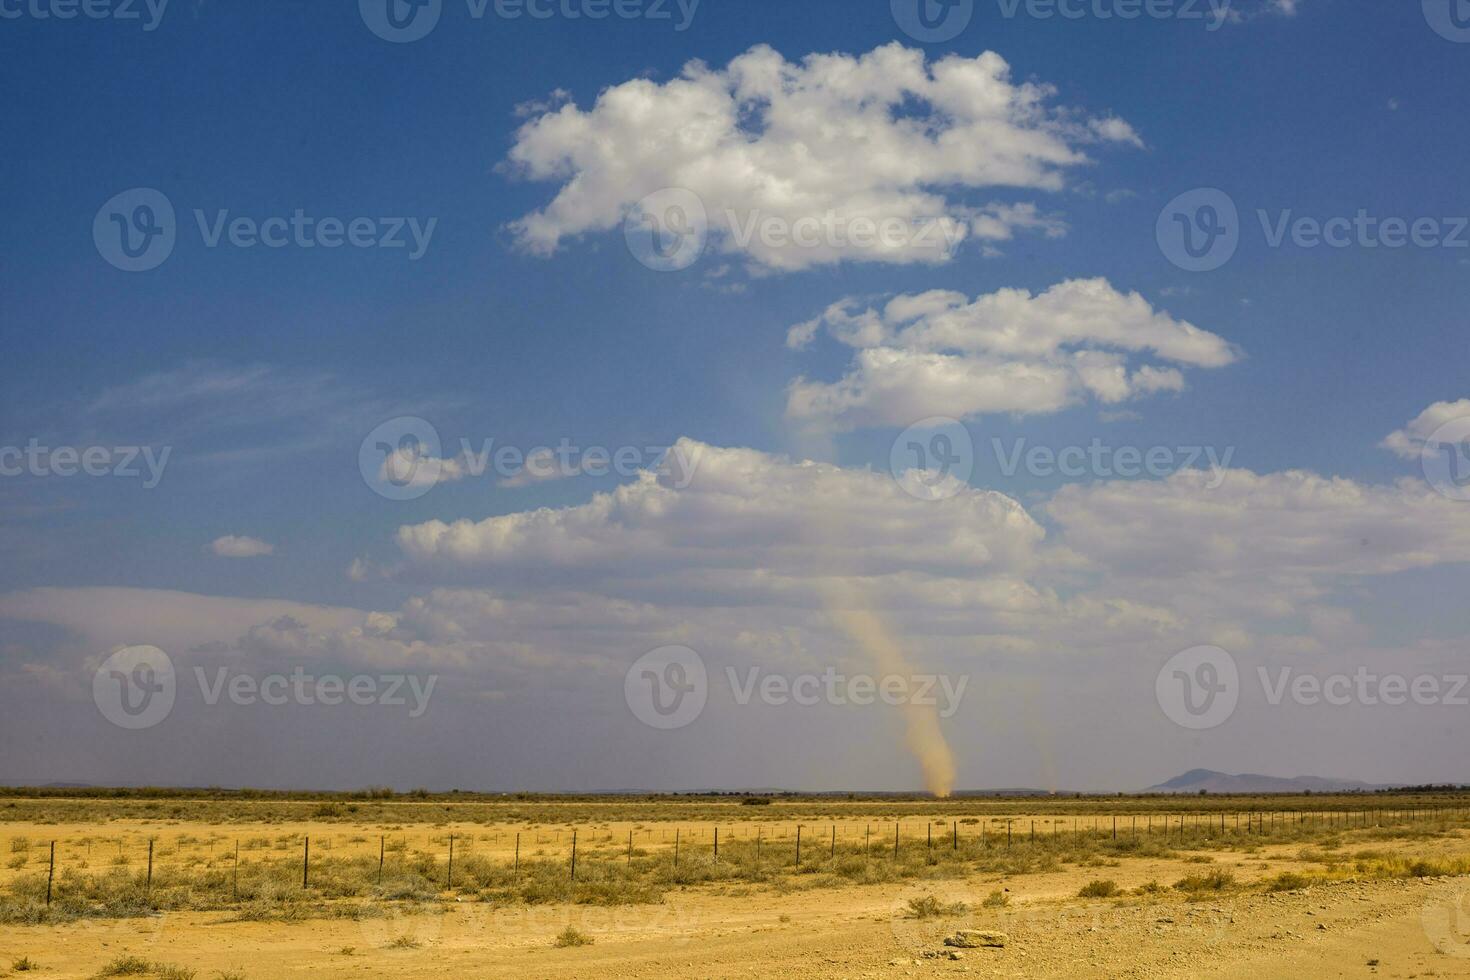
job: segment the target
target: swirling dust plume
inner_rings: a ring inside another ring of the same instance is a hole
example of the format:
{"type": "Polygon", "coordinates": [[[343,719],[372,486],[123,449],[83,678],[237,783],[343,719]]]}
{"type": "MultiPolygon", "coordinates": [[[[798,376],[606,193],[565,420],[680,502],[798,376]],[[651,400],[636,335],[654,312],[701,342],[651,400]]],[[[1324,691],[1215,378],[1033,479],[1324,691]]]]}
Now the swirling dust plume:
{"type": "MultiPolygon", "coordinates": [[[[879,681],[885,676],[892,675],[913,678],[916,672],[882,620],[851,584],[831,584],[824,590],[827,610],[834,623],[869,655],[876,668],[879,681]]],[[[937,704],[915,704],[910,698],[902,704],[906,745],[920,766],[926,787],[935,797],[946,798],[953,793],[956,769],[952,751],[940,728],[937,704]]]]}

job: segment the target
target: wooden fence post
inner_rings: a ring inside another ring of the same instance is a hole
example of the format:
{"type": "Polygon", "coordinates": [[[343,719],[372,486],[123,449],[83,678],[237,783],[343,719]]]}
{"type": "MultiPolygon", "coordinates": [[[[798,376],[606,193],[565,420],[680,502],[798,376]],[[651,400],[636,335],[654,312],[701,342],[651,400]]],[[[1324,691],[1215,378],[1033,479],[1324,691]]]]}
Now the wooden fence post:
{"type": "Polygon", "coordinates": [[[308,887],[309,875],[309,836],[304,837],[303,864],[303,869],[302,886],[303,890],[308,887]]]}
{"type": "Polygon", "coordinates": [[[570,874],[570,880],[574,882],[575,877],[577,854],[577,832],[574,828],[572,842],[570,874]]]}
{"type": "Polygon", "coordinates": [[[52,899],[52,884],[54,876],[55,854],[55,840],[50,842],[50,852],[46,898],[46,905],[50,907],[52,899]]]}

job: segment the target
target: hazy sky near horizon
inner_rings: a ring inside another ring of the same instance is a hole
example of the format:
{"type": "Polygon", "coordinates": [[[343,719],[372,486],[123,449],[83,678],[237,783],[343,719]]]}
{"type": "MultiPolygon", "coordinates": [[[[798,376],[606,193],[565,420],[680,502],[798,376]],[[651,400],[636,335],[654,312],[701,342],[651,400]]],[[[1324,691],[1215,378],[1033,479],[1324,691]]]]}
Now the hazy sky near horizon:
{"type": "Polygon", "coordinates": [[[1470,27],[1451,4],[1289,0],[1157,4],[1168,16],[1119,17],[1129,0],[1041,5],[1019,1],[656,2],[536,4],[389,0],[275,6],[188,0],[134,5],[139,17],[58,17],[52,0],[0,0],[0,208],[0,554],[0,780],[342,788],[379,784],[471,789],[922,788],[926,774],[910,748],[937,718],[959,788],[1141,789],[1193,767],[1390,782],[1467,781],[1470,482],[1470,203],[1464,192],[1470,27]],[[107,658],[142,644],[168,655],[172,708],[147,726],[109,717],[108,699],[158,679],[107,658]],[[860,704],[862,677],[910,679],[903,704],[860,704]],[[891,650],[843,610],[870,610],[891,650]],[[682,684],[704,707],[678,718],[682,684]]]}

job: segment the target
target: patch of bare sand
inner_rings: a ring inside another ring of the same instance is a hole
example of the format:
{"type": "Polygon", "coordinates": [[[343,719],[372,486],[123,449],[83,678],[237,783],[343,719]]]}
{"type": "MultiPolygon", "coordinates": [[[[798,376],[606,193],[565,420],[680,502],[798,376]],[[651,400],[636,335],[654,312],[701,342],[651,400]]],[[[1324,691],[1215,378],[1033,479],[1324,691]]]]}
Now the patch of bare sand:
{"type": "MultiPolygon", "coordinates": [[[[493,909],[476,903],[454,904],[448,912],[354,922],[334,920],[282,924],[232,921],[229,913],[177,913],[156,918],[47,927],[0,927],[0,969],[27,955],[47,978],[90,977],[116,956],[132,955],[195,969],[201,980],[232,970],[251,978],[296,977],[599,977],[614,980],[676,976],[821,978],[980,975],[1032,977],[1233,977],[1303,976],[1470,977],[1470,932],[1461,928],[1470,879],[1340,882],[1281,894],[1239,893],[1191,903],[1174,893],[1115,901],[1086,901],[1071,897],[1087,869],[1001,881],[991,878],[935,883],[719,895],[697,890],[675,892],[663,906],[610,909],[556,906],[493,909]],[[905,898],[933,892],[948,900],[981,898],[997,887],[1012,888],[1010,908],[975,907],[958,917],[920,921],[905,916],[905,898]],[[941,939],[960,926],[998,929],[1009,935],[1006,948],[966,950],[951,960],[941,939]],[[589,947],[558,949],[551,939],[570,924],[597,940],[589,947]]],[[[1129,880],[1149,869],[1127,868],[1129,880]]]]}

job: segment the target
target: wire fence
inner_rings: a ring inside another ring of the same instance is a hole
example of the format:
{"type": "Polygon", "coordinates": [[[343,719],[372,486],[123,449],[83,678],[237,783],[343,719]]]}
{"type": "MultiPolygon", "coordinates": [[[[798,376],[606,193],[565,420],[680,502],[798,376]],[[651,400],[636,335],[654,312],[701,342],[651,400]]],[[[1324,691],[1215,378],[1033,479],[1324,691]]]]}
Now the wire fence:
{"type": "Polygon", "coordinates": [[[147,897],[154,891],[155,875],[172,858],[176,868],[207,869],[213,888],[222,891],[227,876],[230,902],[241,901],[241,872],[258,877],[264,867],[276,880],[293,851],[299,858],[299,891],[312,892],[314,868],[350,864],[358,878],[381,890],[386,881],[413,873],[451,892],[456,886],[456,858],[462,871],[475,869],[474,879],[485,881],[487,864],[495,866],[495,875],[517,877],[533,863],[538,876],[560,863],[569,882],[577,883],[579,856],[585,875],[589,860],[604,866],[620,859],[631,868],[636,858],[645,864],[662,862],[674,871],[693,862],[718,865],[722,859],[753,863],[760,868],[795,870],[843,855],[869,861],[948,853],[958,859],[1003,851],[1156,841],[1172,846],[1249,839],[1263,843],[1325,833],[1423,828],[1441,830],[1468,822],[1470,811],[1463,807],[1367,808],[1348,809],[1233,810],[1151,813],[1126,812],[1079,816],[995,815],[882,821],[776,822],[761,820],[651,827],[471,828],[419,835],[379,833],[376,837],[330,825],[273,837],[177,834],[170,846],[156,834],[145,838],[87,836],[71,840],[12,837],[10,869],[21,874],[31,868],[37,843],[45,852],[45,906],[51,906],[59,872],[86,870],[100,857],[113,869],[131,869],[135,859],[144,867],[133,874],[147,897]]]}

